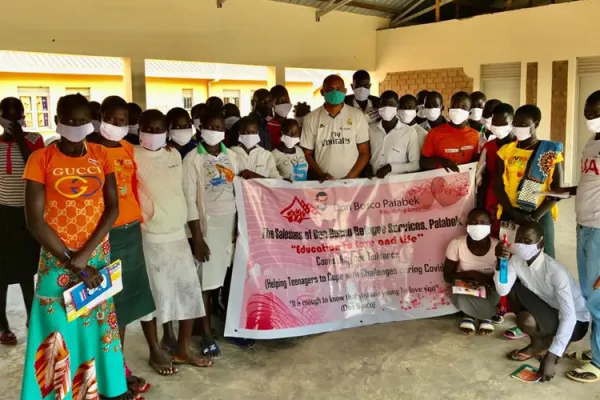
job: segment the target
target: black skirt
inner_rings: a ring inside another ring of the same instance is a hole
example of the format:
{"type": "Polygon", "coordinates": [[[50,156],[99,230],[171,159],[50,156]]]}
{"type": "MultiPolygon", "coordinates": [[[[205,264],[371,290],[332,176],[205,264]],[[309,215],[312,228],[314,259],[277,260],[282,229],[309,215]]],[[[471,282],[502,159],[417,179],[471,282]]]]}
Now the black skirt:
{"type": "Polygon", "coordinates": [[[38,268],[40,250],[40,246],[29,232],[26,226],[25,213],[24,207],[15,207],[0,205],[0,283],[5,284],[13,284],[31,280],[36,273],[38,268]]]}

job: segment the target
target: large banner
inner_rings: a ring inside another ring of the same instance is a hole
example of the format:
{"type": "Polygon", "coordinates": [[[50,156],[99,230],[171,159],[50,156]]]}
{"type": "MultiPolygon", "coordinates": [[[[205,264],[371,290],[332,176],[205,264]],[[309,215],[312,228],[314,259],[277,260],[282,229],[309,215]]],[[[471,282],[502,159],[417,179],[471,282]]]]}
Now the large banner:
{"type": "Polygon", "coordinates": [[[446,315],[457,311],[451,302],[449,286],[443,281],[443,266],[447,244],[452,238],[465,233],[467,213],[474,207],[474,180],[476,164],[461,166],[461,173],[451,173],[441,170],[394,176],[385,179],[295,183],[270,180],[235,180],[239,233],[235,256],[225,332],[226,336],[260,339],[291,337],[378,323],[446,315]]]}

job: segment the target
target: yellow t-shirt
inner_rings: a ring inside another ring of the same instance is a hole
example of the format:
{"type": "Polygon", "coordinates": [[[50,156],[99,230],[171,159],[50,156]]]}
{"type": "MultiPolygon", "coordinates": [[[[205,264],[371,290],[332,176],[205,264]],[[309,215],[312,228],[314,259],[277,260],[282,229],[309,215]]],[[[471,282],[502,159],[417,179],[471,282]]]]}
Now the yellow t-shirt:
{"type": "MultiPolygon", "coordinates": [[[[505,190],[511,203],[515,208],[519,208],[517,201],[517,193],[518,187],[526,172],[527,164],[534,151],[517,148],[517,141],[505,145],[497,151],[498,157],[504,161],[505,171],[504,169],[503,179],[505,190]]],[[[556,157],[547,178],[542,187],[541,191],[550,191],[555,165],[565,160],[560,152],[556,157]]],[[[558,207],[556,204],[552,210],[552,215],[555,221],[558,216],[558,207]]],[[[500,218],[502,211],[502,206],[498,207],[498,218],[500,218]]],[[[544,198],[541,196],[538,201],[538,207],[544,198]]]]}

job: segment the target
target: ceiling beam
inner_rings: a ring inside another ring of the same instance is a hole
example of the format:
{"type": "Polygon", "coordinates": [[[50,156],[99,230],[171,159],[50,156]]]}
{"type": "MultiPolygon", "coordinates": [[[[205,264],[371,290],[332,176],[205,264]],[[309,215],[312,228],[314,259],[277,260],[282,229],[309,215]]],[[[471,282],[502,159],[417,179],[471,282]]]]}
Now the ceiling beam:
{"type": "MultiPolygon", "coordinates": [[[[367,10],[376,11],[389,14],[398,14],[399,10],[394,8],[386,7],[374,4],[367,3],[363,3],[359,1],[353,1],[355,0],[349,2],[346,6],[359,8],[367,10]]],[[[323,3],[328,3],[330,0],[316,0],[323,3]]]]}
{"type": "Polygon", "coordinates": [[[392,26],[415,9],[422,4],[425,0],[419,0],[414,3],[414,4],[392,20],[390,23],[391,25],[392,26]]]}
{"type": "MultiPolygon", "coordinates": [[[[436,9],[437,5],[438,4],[431,6],[409,16],[399,20],[395,23],[389,25],[393,28],[397,26],[410,21],[422,15],[432,11],[436,9]]],[[[441,7],[454,1],[455,0],[442,0],[438,2],[440,9],[441,7]]],[[[437,2],[439,0],[436,0],[436,4],[437,2]]]]}
{"type": "Polygon", "coordinates": [[[440,7],[440,0],[436,0],[435,7],[436,22],[440,22],[441,18],[440,7]]]}
{"type": "Polygon", "coordinates": [[[330,0],[329,3],[321,8],[317,9],[316,14],[316,22],[320,21],[320,18],[327,14],[340,8],[341,7],[346,5],[352,1],[353,0],[338,0],[336,3],[336,0],[330,0]]]}

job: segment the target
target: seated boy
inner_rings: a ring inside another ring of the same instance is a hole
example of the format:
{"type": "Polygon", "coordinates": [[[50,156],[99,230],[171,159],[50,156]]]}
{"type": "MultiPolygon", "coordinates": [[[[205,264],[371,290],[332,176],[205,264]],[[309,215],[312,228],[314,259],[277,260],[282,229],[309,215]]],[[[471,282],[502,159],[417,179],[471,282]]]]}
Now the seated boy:
{"type": "Polygon", "coordinates": [[[467,335],[473,335],[476,331],[475,320],[479,320],[479,333],[484,336],[488,336],[494,333],[491,317],[495,315],[499,297],[496,292],[492,289],[494,272],[496,264],[495,250],[498,240],[490,237],[491,227],[491,216],[485,209],[474,209],[469,213],[467,221],[467,235],[461,235],[450,242],[447,249],[444,270],[444,280],[452,285],[457,280],[469,281],[477,284],[486,286],[486,297],[479,297],[463,294],[454,294],[452,299],[455,306],[466,315],[460,325],[460,330],[467,335]]]}
{"type": "Polygon", "coordinates": [[[520,225],[516,234],[515,243],[508,247],[501,242],[496,246],[496,257],[509,259],[506,283],[500,283],[499,265],[494,276],[496,289],[500,295],[507,296],[511,309],[517,317],[517,326],[531,338],[531,343],[525,348],[513,351],[508,355],[510,359],[521,362],[534,358],[543,356],[538,375],[542,381],[548,381],[555,376],[555,364],[564,353],[570,343],[580,341],[588,332],[590,316],[580,289],[567,269],[557,261],[543,252],[544,242],[542,225],[535,221],[529,221],[520,225]]]}

